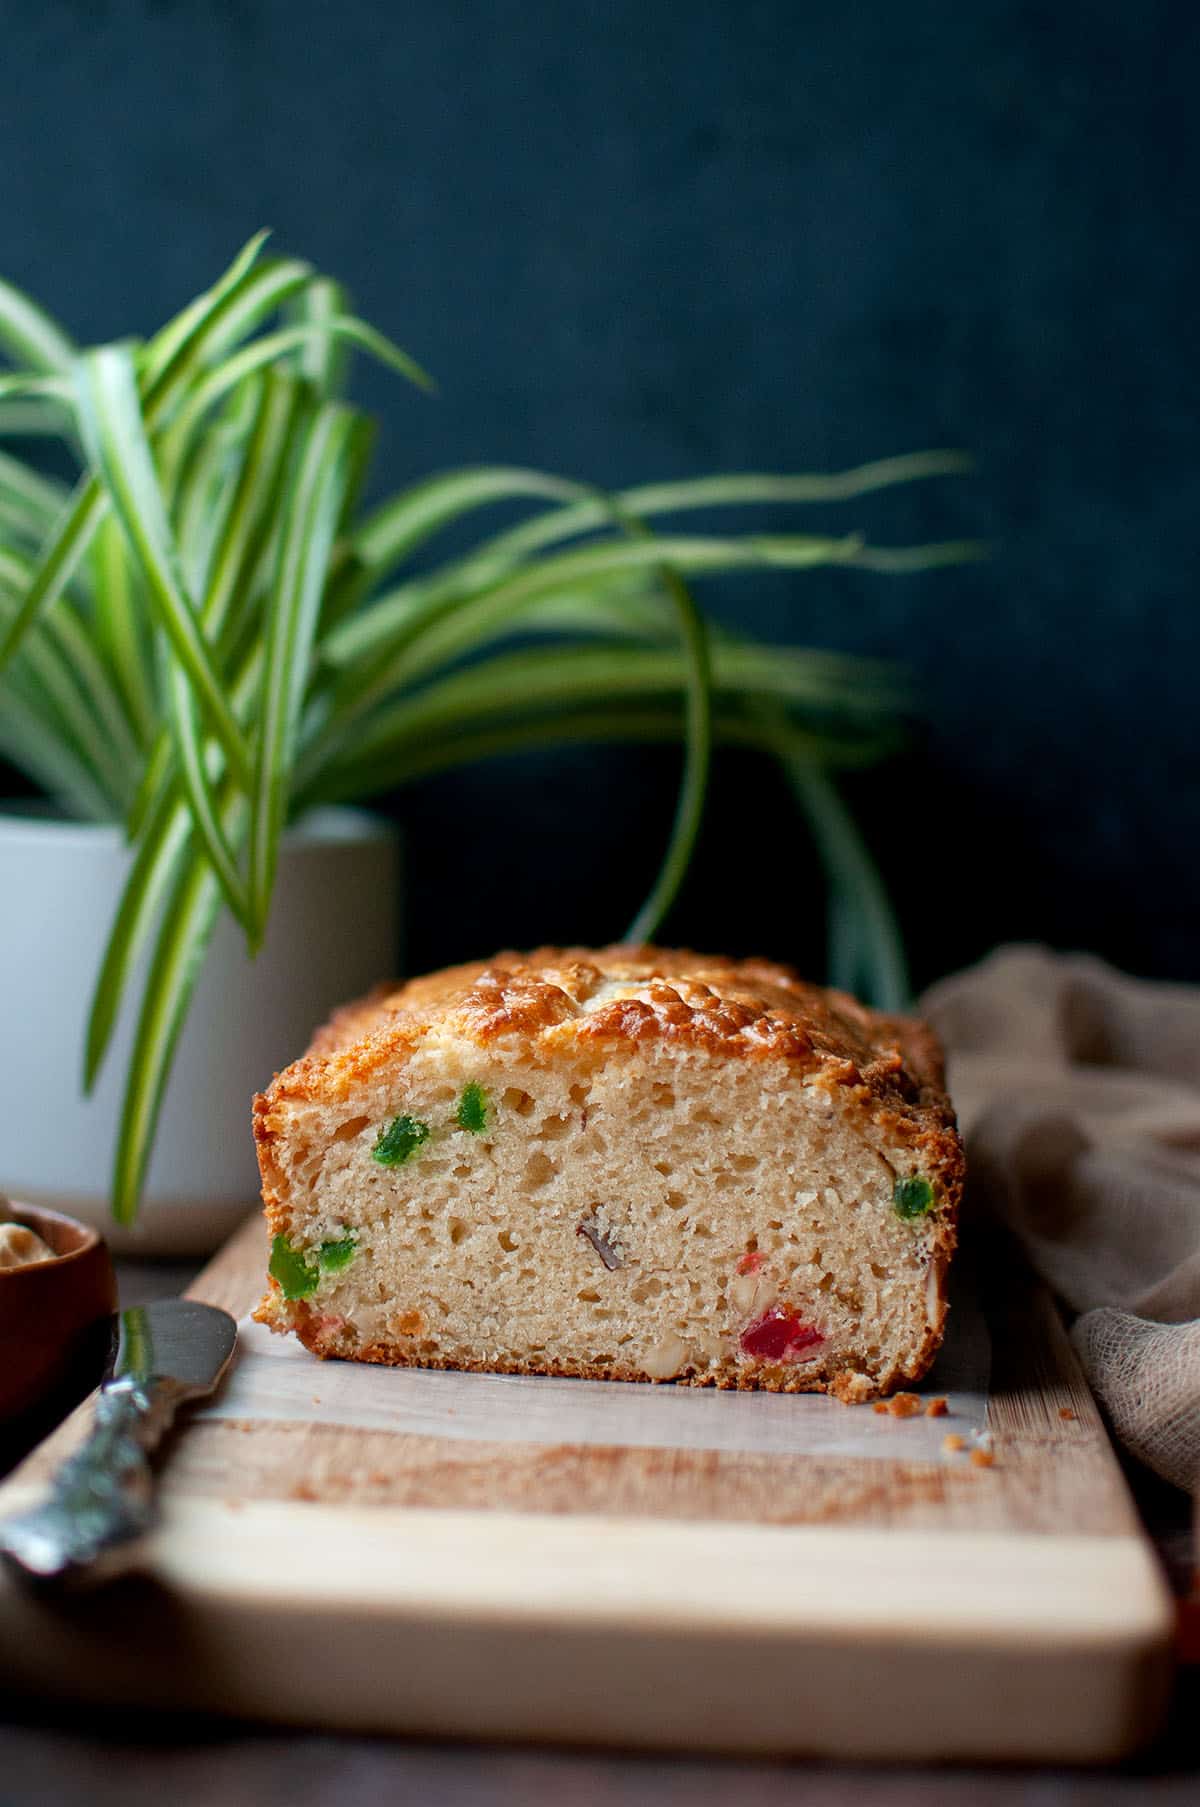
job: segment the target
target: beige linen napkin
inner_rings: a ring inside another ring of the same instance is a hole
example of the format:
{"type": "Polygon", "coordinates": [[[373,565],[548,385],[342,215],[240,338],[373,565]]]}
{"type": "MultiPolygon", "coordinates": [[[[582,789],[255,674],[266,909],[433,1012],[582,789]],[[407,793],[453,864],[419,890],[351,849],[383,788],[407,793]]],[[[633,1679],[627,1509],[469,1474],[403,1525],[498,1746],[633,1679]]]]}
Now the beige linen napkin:
{"type": "Polygon", "coordinates": [[[935,985],[920,1006],[947,1046],[950,1085],[967,1142],[970,1198],[987,1206],[1017,1233],[1037,1269],[1076,1314],[1071,1336],[1090,1383],[1127,1448],[1170,1481],[1194,1491],[1200,1483],[1200,989],[1130,979],[1095,959],[1022,946],[1002,948],[977,967],[935,985]]]}

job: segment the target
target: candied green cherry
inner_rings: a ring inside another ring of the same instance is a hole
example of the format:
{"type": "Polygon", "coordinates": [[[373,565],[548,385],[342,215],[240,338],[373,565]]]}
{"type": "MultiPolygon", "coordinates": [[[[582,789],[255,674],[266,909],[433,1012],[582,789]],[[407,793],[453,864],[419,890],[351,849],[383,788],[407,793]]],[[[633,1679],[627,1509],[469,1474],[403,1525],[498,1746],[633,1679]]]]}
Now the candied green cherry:
{"type": "Polygon", "coordinates": [[[357,1251],[357,1237],[351,1233],[340,1239],[323,1242],[320,1247],[318,1258],[319,1266],[322,1273],[333,1273],[344,1269],[353,1259],[357,1251]]]}
{"type": "Polygon", "coordinates": [[[488,1094],[479,1083],[471,1082],[464,1089],[458,1101],[456,1120],[459,1127],[474,1134],[480,1134],[486,1129],[488,1117],[488,1094]]]}
{"type": "Polygon", "coordinates": [[[293,1248],[284,1234],[276,1234],[273,1239],[268,1272],[277,1281],[287,1299],[292,1300],[307,1298],[316,1290],[320,1279],[319,1267],[312,1261],[310,1252],[293,1248]]]}
{"type": "Polygon", "coordinates": [[[934,1189],[930,1181],[923,1175],[918,1174],[896,1179],[892,1200],[896,1214],[903,1219],[914,1219],[924,1216],[932,1210],[935,1200],[934,1189]]]}
{"type": "Polygon", "coordinates": [[[380,1133],[373,1150],[373,1159],[384,1166],[398,1166],[404,1164],[430,1136],[429,1124],[408,1115],[399,1115],[380,1133]]]}

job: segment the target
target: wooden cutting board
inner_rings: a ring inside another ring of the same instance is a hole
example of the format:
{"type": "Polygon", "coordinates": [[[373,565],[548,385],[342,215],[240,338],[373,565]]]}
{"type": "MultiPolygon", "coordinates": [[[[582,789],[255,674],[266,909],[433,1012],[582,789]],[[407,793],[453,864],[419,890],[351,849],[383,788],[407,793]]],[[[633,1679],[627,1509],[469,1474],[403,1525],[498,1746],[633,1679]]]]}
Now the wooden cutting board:
{"type": "MultiPolygon", "coordinates": [[[[900,1420],[822,1400],[481,1376],[413,1374],[320,1362],[249,1325],[225,1399],[176,1434],[164,1465],[162,1525],[148,1547],[146,1577],[57,1603],[0,1578],[0,1686],[36,1693],[359,1729],[880,1758],[1113,1760],[1153,1733],[1167,1689],[1172,1604],[1053,1306],[989,1255],[989,1285],[958,1305],[958,1324],[986,1323],[991,1351],[981,1379],[978,1342],[949,1353],[930,1395],[948,1391],[953,1416],[900,1420]],[[946,1432],[976,1440],[986,1420],[992,1466],[940,1450],[946,1432]]],[[[260,1293],[267,1246],[258,1222],[248,1223],[191,1290],[243,1318],[260,1293]]],[[[0,1513],[26,1505],[88,1424],[85,1405],[0,1490],[0,1513]]]]}

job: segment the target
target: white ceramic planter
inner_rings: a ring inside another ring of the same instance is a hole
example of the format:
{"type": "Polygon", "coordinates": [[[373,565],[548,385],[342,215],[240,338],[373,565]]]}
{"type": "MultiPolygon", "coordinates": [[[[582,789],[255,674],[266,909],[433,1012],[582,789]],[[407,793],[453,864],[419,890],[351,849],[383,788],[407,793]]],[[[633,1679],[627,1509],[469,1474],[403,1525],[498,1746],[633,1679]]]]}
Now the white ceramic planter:
{"type": "Polygon", "coordinates": [[[226,913],[218,923],[176,1054],[137,1227],[117,1231],[109,1214],[109,1180],[126,1067],[145,966],[134,977],[103,1072],[91,1098],[83,1097],[80,1079],[86,1019],[96,974],[131,858],[118,828],[65,822],[14,810],[0,816],[0,1193],[64,1211],[100,1227],[116,1249],[178,1255],[208,1252],[252,1206],[259,1188],[250,1125],[251,1095],[306,1046],[311,1031],[333,1008],[395,972],[397,961],[398,850],[391,827],[357,810],[319,810],[284,837],[268,936],[254,963],[226,913]]]}

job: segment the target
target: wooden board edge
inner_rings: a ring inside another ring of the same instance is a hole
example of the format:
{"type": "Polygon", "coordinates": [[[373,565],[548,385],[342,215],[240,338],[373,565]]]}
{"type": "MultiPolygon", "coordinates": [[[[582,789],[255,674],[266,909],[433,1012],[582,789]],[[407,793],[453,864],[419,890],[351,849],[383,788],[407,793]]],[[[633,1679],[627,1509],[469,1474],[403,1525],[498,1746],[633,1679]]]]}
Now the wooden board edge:
{"type": "MultiPolygon", "coordinates": [[[[648,1518],[183,1499],[169,1499],[144,1553],[146,1569],[165,1585],[197,1599],[238,1597],[266,1611],[284,1611],[298,1600],[336,1612],[375,1612],[380,1606],[457,1620],[472,1616],[549,1625],[607,1623],[775,1636],[802,1627],[825,1634],[896,1635],[911,1641],[1030,1641],[1063,1648],[1144,1645],[1169,1638],[1174,1606],[1153,1555],[1142,1538],[922,1531],[826,1525],[773,1526],[648,1518]]],[[[41,1496],[34,1488],[14,1490],[6,1502],[18,1510],[41,1496]]]]}
{"type": "Polygon", "coordinates": [[[136,1612],[122,1611],[120,1594],[48,1606],[28,1596],[0,1602],[0,1670],[9,1685],[64,1686],[89,1698],[131,1698],[277,1720],[389,1731],[896,1759],[944,1757],[1103,1762],[1127,1753],[1156,1731],[1165,1702],[1172,1609],[1160,1576],[1141,1539],[974,1536],[866,1532],[824,1527],[768,1528],[596,1519],[193,1502],[172,1504],[149,1552],[158,1585],[142,1584],[136,1612]]]}

